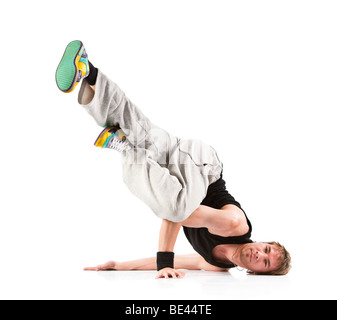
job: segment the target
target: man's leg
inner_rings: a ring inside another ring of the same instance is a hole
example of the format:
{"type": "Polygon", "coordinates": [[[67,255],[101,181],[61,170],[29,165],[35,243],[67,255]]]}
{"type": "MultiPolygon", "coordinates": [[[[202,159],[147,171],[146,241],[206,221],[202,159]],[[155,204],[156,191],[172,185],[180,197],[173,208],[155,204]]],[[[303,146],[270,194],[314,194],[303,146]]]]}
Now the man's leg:
{"type": "Polygon", "coordinates": [[[123,175],[124,181],[132,192],[143,201],[148,204],[158,217],[176,222],[183,221],[198,207],[206,193],[210,181],[209,176],[210,172],[202,173],[208,166],[196,164],[192,158],[185,152],[181,152],[181,145],[180,140],[154,125],[125,95],[123,91],[113,82],[106,77],[99,69],[93,83],[90,72],[83,81],[79,92],[78,101],[93,117],[99,125],[104,126],[117,125],[123,130],[128,140],[133,146],[132,150],[122,152],[123,160],[123,175]],[[181,161],[183,155],[185,161],[181,161]]]}
{"type": "Polygon", "coordinates": [[[119,126],[125,134],[127,139],[132,145],[155,151],[159,148],[166,149],[177,143],[177,138],[169,134],[164,130],[154,125],[131,100],[126,97],[125,93],[121,90],[117,84],[112,81],[102,72],[98,70],[94,93],[92,88],[86,79],[83,80],[78,97],[78,101],[96,121],[99,125],[104,127],[111,126],[119,126]]]}
{"type": "Polygon", "coordinates": [[[99,125],[104,126],[118,125],[125,133],[127,140],[134,146],[130,151],[122,152],[122,157],[123,179],[131,192],[147,204],[158,217],[177,222],[185,217],[177,206],[178,202],[178,198],[183,202],[185,191],[181,192],[183,187],[177,177],[171,174],[168,168],[167,157],[170,153],[170,150],[176,149],[179,140],[165,131],[152,124],[150,120],[143,114],[141,110],[130,101],[119,87],[109,79],[99,70],[97,76],[95,87],[92,86],[84,79],[79,92],[78,101],[83,106],[99,125]]]}

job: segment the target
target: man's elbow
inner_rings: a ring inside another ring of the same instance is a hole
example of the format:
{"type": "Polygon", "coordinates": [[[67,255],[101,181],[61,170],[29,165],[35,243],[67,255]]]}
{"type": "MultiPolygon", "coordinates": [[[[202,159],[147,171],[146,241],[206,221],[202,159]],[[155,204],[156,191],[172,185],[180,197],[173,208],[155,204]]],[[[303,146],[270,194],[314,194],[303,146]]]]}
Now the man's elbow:
{"type": "Polygon", "coordinates": [[[231,221],[230,226],[231,224],[230,232],[231,236],[240,236],[247,233],[249,229],[246,218],[244,217],[235,217],[231,219],[231,221]]]}
{"type": "Polygon", "coordinates": [[[239,217],[233,217],[230,222],[230,230],[234,231],[234,232],[238,230],[242,224],[242,219],[239,217]]]}
{"type": "Polygon", "coordinates": [[[248,225],[245,218],[243,217],[232,217],[232,218],[228,220],[228,217],[225,221],[221,221],[218,225],[216,229],[216,231],[220,234],[218,235],[229,236],[239,236],[244,234],[248,232],[248,225]]]}

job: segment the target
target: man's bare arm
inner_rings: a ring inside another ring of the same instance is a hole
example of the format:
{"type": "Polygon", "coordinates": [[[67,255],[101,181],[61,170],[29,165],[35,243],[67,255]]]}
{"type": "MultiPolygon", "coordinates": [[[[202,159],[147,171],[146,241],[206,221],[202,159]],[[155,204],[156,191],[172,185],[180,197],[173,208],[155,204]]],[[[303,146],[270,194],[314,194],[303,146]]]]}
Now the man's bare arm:
{"type": "Polygon", "coordinates": [[[248,232],[249,228],[244,212],[241,209],[234,205],[229,204],[220,209],[215,209],[204,205],[200,205],[186,220],[182,222],[183,226],[195,228],[199,228],[204,227],[208,229],[211,233],[226,237],[233,236],[237,236],[242,235],[248,232]]]}
{"type": "MultiPolygon", "coordinates": [[[[159,240],[158,251],[161,252],[173,252],[177,237],[182,225],[180,222],[176,223],[168,220],[163,219],[161,227],[159,236],[159,240]]],[[[177,270],[177,267],[173,268],[169,266],[165,267],[160,267],[156,279],[161,278],[168,278],[170,277],[175,278],[180,277],[178,278],[183,278],[185,274],[184,272],[177,270]]]]}
{"type": "MultiPolygon", "coordinates": [[[[157,270],[156,261],[156,257],[151,257],[122,262],[110,261],[104,264],[93,267],[84,268],[84,270],[89,271],[97,271],[118,270],[122,271],[131,270],[157,270]]],[[[186,255],[176,255],[175,260],[175,268],[178,269],[196,270],[215,271],[227,271],[227,269],[220,268],[209,264],[198,254],[190,254],[186,255]]]]}
{"type": "Polygon", "coordinates": [[[163,219],[160,231],[159,240],[158,251],[168,251],[172,252],[174,251],[174,247],[177,239],[178,234],[182,225],[182,223],[178,223],[172,222],[168,220],[163,219]]]}

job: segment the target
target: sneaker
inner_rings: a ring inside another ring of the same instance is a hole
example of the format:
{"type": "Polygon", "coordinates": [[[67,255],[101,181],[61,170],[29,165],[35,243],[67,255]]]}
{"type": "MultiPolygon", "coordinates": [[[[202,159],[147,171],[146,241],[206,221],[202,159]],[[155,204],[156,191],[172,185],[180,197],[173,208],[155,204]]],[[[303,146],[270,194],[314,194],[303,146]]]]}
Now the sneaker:
{"type": "Polygon", "coordinates": [[[131,150],[131,146],[129,142],[126,138],[123,132],[119,127],[115,126],[111,126],[104,129],[100,134],[96,140],[94,144],[95,146],[103,148],[107,148],[116,150],[120,152],[125,151],[131,150]]]}
{"type": "Polygon", "coordinates": [[[76,40],[69,43],[66,48],[62,58],[60,62],[56,71],[56,81],[58,88],[62,91],[66,93],[72,92],[76,86],[81,80],[89,75],[89,68],[88,57],[82,42],[77,40],[76,40]]]}

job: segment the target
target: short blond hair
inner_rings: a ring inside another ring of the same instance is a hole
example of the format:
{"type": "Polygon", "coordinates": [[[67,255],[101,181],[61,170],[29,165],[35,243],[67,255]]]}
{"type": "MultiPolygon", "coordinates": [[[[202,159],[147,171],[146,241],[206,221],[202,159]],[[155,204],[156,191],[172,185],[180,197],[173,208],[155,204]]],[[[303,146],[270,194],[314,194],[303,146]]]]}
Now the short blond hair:
{"type": "Polygon", "coordinates": [[[279,267],[275,270],[273,270],[269,272],[256,272],[248,271],[248,273],[253,273],[259,275],[285,275],[290,271],[291,267],[291,257],[289,253],[284,246],[277,242],[273,241],[271,242],[267,242],[268,244],[273,245],[276,247],[278,252],[279,252],[280,256],[278,260],[279,262],[279,267]]]}

